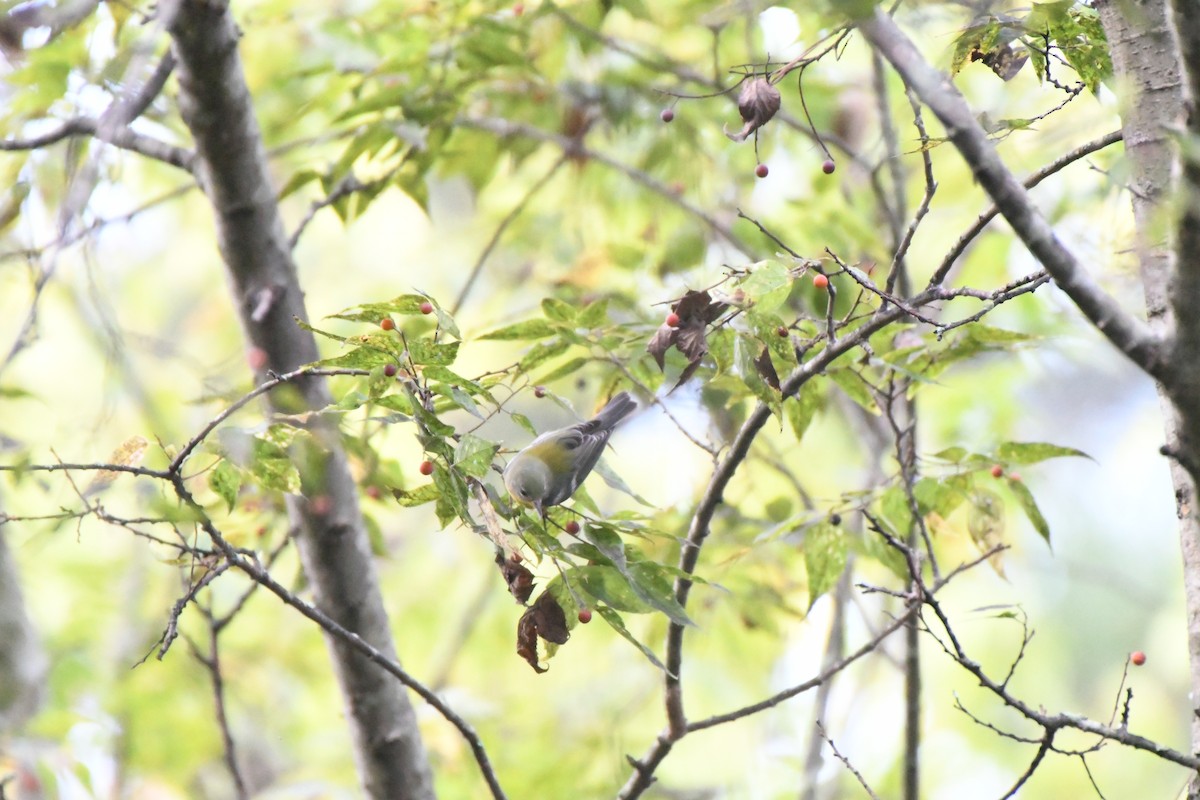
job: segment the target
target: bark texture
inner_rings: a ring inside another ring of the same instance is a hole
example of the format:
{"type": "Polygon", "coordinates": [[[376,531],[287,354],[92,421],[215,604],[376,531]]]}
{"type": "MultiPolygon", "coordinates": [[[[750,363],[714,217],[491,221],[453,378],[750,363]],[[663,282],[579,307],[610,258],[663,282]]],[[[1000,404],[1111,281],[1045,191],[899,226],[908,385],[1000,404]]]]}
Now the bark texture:
{"type": "MultiPolygon", "coordinates": [[[[1178,185],[1178,157],[1171,137],[1184,123],[1184,94],[1179,53],[1166,0],[1104,0],[1096,4],[1111,50],[1116,78],[1122,86],[1121,118],[1126,151],[1131,169],[1131,200],[1136,226],[1139,267],[1150,326],[1163,337],[1172,336],[1176,326],[1171,295],[1176,262],[1169,202],[1178,185]]],[[[1172,460],[1171,473],[1175,493],[1184,576],[1192,711],[1192,754],[1200,754],[1200,523],[1195,513],[1195,484],[1179,461],[1172,460]]],[[[1165,389],[1159,385],[1167,448],[1181,452],[1180,417],[1165,389]]],[[[1200,785],[1194,777],[1189,787],[1189,797],[1200,798],[1200,785]]]]}
{"type": "Polygon", "coordinates": [[[25,608],[17,566],[0,525],[0,644],[0,736],[18,728],[34,714],[41,702],[48,664],[25,608]]]}
{"type": "MultiPolygon", "coordinates": [[[[195,141],[198,178],[214,208],[219,246],[247,341],[267,354],[265,369],[281,374],[318,358],[315,338],[293,321],[307,318],[301,289],[269,176],[266,155],[237,48],[239,32],[224,0],[176,0],[164,4],[164,17],[178,64],[180,110],[195,141]]],[[[311,504],[301,497],[288,497],[288,506],[304,567],[320,610],[394,660],[395,648],[359,506],[358,493],[334,429],[318,420],[311,430],[321,446],[300,465],[306,497],[325,495],[332,503],[311,504]]],[[[326,635],[343,697],[360,775],[367,796],[381,800],[421,800],[434,797],[430,767],[406,690],[399,682],[342,643],[326,635]]],[[[323,379],[310,377],[291,389],[282,386],[268,397],[273,408],[289,412],[327,407],[332,399],[323,379]]]]}

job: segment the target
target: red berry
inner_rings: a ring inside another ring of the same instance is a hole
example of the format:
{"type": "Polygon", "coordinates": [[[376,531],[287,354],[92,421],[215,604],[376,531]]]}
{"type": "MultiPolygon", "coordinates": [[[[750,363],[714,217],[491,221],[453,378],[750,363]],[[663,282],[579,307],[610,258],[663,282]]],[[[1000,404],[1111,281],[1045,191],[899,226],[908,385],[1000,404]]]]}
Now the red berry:
{"type": "Polygon", "coordinates": [[[759,163],[756,168],[755,173],[758,178],[765,178],[769,173],[769,169],[767,165],[759,163]]]}
{"type": "Polygon", "coordinates": [[[329,513],[333,507],[333,502],[331,497],[324,494],[313,496],[310,501],[310,507],[313,513],[319,516],[323,516],[329,513]]]}
{"type": "Polygon", "coordinates": [[[1016,472],[1011,472],[1008,476],[1009,480],[1015,482],[1020,482],[1022,479],[1020,474],[1016,472]]]}
{"type": "Polygon", "coordinates": [[[369,485],[366,490],[366,494],[372,499],[379,499],[382,494],[381,488],[377,485],[369,485]]]}
{"type": "Polygon", "coordinates": [[[678,327],[681,323],[681,319],[677,313],[671,312],[666,317],[665,321],[668,326],[674,328],[678,327]]]}
{"type": "Polygon", "coordinates": [[[388,331],[395,329],[395,322],[390,318],[385,318],[380,322],[380,326],[383,330],[388,331]]]}
{"type": "Polygon", "coordinates": [[[388,377],[394,377],[397,373],[398,370],[395,364],[390,364],[390,363],[384,366],[384,374],[388,377]]]}
{"type": "Polygon", "coordinates": [[[425,460],[419,466],[419,472],[422,474],[427,476],[432,474],[434,470],[434,466],[431,461],[425,460]]]}
{"type": "Polygon", "coordinates": [[[419,309],[421,314],[427,315],[433,313],[434,307],[431,302],[425,301],[420,304],[419,309]]]}
{"type": "Polygon", "coordinates": [[[776,333],[778,337],[784,338],[788,336],[788,329],[784,326],[777,326],[776,333]]]}
{"type": "Polygon", "coordinates": [[[991,466],[990,473],[994,478],[998,478],[1002,477],[1003,473],[1003,469],[1001,465],[998,464],[991,466]]]}
{"type": "Polygon", "coordinates": [[[580,623],[586,624],[590,622],[592,618],[592,611],[585,607],[579,610],[578,615],[578,619],[580,623]]]}
{"type": "Polygon", "coordinates": [[[668,108],[662,110],[660,114],[660,118],[664,123],[668,123],[672,122],[675,117],[675,114],[673,110],[668,108]]]}
{"type": "Polygon", "coordinates": [[[828,287],[829,283],[828,277],[823,274],[819,273],[813,276],[812,282],[814,287],[821,289],[828,287]]]}
{"type": "Polygon", "coordinates": [[[1130,661],[1136,666],[1142,666],[1146,661],[1146,654],[1141,651],[1134,651],[1130,656],[1130,661]]]}
{"type": "Polygon", "coordinates": [[[570,535],[574,535],[578,534],[580,530],[580,526],[578,522],[574,520],[571,520],[565,523],[564,528],[565,532],[570,535]]]}
{"type": "Polygon", "coordinates": [[[826,159],[822,165],[822,171],[826,174],[832,174],[836,170],[836,166],[835,162],[831,159],[826,159]]]}
{"type": "Polygon", "coordinates": [[[525,10],[525,7],[523,3],[516,3],[512,8],[513,15],[517,17],[522,16],[525,10]]]}
{"type": "Polygon", "coordinates": [[[546,394],[546,390],[544,386],[539,386],[534,387],[534,396],[537,398],[544,398],[546,394]]]}
{"type": "Polygon", "coordinates": [[[268,360],[268,354],[264,349],[257,347],[252,347],[246,352],[247,361],[252,370],[259,371],[266,367],[268,360]]]}

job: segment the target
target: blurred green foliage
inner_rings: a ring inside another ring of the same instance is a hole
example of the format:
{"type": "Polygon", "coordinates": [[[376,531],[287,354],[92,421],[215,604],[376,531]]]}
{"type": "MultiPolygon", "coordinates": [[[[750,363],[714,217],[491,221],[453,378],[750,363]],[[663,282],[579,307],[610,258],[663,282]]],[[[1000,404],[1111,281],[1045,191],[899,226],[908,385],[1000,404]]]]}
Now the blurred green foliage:
{"type": "MultiPolygon", "coordinates": [[[[946,568],[1005,542],[1014,555],[960,578],[964,589],[946,602],[969,619],[966,637],[992,668],[1005,669],[1020,641],[1012,613],[984,607],[1039,600],[1029,581],[1007,585],[998,575],[1034,569],[1062,519],[1042,509],[1043,489],[1012,471],[1086,451],[1024,423],[1058,409],[1022,404],[1036,382],[1021,366],[1087,329],[1040,296],[1023,295],[956,329],[901,323],[880,330],[785,397],[779,384],[863,326],[886,301],[862,286],[884,282],[895,246],[883,204],[904,197],[910,214],[924,191],[922,151],[931,158],[939,189],[906,257],[909,286],[921,287],[986,202],[953,151],[916,137],[901,85],[887,77],[887,113],[896,115],[903,186],[889,186],[868,50],[856,37],[781,86],[784,111],[750,142],[734,146],[721,131],[738,120],[731,90],[749,67],[777,66],[843,22],[836,8],[766,9],[698,3],[325,3],[237,2],[246,70],[288,224],[303,231],[295,253],[336,402],[329,409],[346,441],[404,666],[442,692],[480,731],[510,797],[610,797],[629,775],[625,755],[641,753],[662,727],[660,658],[668,620],[689,624],[684,681],[694,719],[756,701],[819,670],[834,591],[848,569],[853,580],[902,590],[907,565],[881,534],[903,541],[920,515],[946,568]],[[531,435],[582,416],[622,387],[666,405],[620,431],[597,479],[544,521],[510,507],[496,471],[531,435]],[[772,415],[721,499],[686,610],[673,599],[681,543],[716,460],[759,402],[772,415]],[[518,551],[538,584],[565,611],[572,638],[539,653],[550,672],[536,676],[514,651],[518,616],[492,559],[518,551]],[[905,492],[892,447],[861,431],[881,421],[881,396],[896,386],[919,403],[919,479],[905,492]],[[708,290],[721,308],[695,328],[704,352],[673,344],[660,365],[646,347],[688,291],[708,290]],[[801,110],[799,91],[838,164],[831,176],[801,110]],[[800,47],[779,39],[779,14],[794,21],[800,47]],[[584,606],[608,626],[576,624],[584,606]],[[486,518],[481,499],[497,512],[502,536],[486,518]],[[558,529],[583,519],[578,538],[558,529]]],[[[252,388],[203,199],[178,171],[87,141],[0,155],[14,183],[3,207],[0,310],[6,344],[36,303],[35,338],[0,374],[4,464],[101,461],[138,431],[152,442],[144,463],[159,469],[212,418],[252,388]],[[67,228],[56,223],[82,163],[99,168],[85,206],[67,228]]],[[[31,763],[52,796],[77,780],[94,797],[106,796],[105,763],[127,797],[231,797],[207,674],[188,651],[204,652],[207,626],[195,607],[181,617],[183,637],[161,661],[153,657],[172,605],[207,568],[149,538],[204,538],[166,486],[124,475],[99,500],[125,526],[74,515],[83,502],[58,474],[7,472],[4,532],[23,561],[30,603],[53,660],[44,712],[10,744],[7,763],[31,763]]],[[[353,796],[357,779],[318,630],[259,591],[221,634],[232,736],[262,797],[353,796]]],[[[253,403],[226,421],[187,462],[188,485],[234,545],[278,555],[270,571],[295,592],[306,590],[282,509],[281,494],[320,495],[303,454],[318,445],[299,419],[266,419],[253,403]]],[[[120,7],[104,3],[88,19],[13,59],[0,126],[9,139],[99,108],[128,80],[137,48],[164,46],[120,7]]],[[[1030,119],[1062,102],[1040,61],[1005,84],[970,60],[1014,29],[1036,39],[1035,21],[1094,93],[1109,68],[1089,9],[1041,3],[1021,25],[993,20],[980,30],[956,8],[933,5],[915,24],[964,91],[999,119],[1030,119]]],[[[663,785],[740,797],[791,795],[802,780],[813,707],[807,698],[688,739],[662,768],[663,785]]],[[[926,698],[929,793],[954,791],[970,763],[986,773],[968,794],[999,794],[1024,767],[1029,753],[953,712],[951,685],[976,709],[990,708],[950,663],[931,664],[926,698]]],[[[898,792],[898,736],[898,674],[881,655],[843,674],[828,729],[883,797],[898,792]]],[[[1064,230],[1102,231],[1079,245],[1120,293],[1129,287],[1125,207],[1107,150],[1044,201],[1064,230]]],[[[1080,655],[1066,637],[1029,657],[1015,686],[1045,704],[1107,714],[1125,642],[1105,640],[1103,656],[1080,655]]],[[[1020,174],[1117,125],[1114,109],[1085,96],[1031,128],[1006,131],[1000,152],[1020,174]]],[[[1036,269],[999,225],[980,236],[954,269],[952,282],[988,293],[1036,269]]],[[[468,748],[429,708],[420,717],[442,797],[479,797],[483,788],[468,748]]],[[[1180,771],[1108,748],[1092,761],[1104,787],[1175,787],[1180,771]]],[[[1183,740],[1176,702],[1182,671],[1143,691],[1152,735],[1183,740]]],[[[186,145],[171,83],[138,125],[186,145]]],[[[217,615],[236,606],[250,585],[232,571],[217,578],[198,601],[217,615]]],[[[1039,792],[1080,792],[1087,778],[1064,758],[1038,772],[1039,792]]],[[[872,594],[847,628],[859,639],[894,606],[872,594]]],[[[986,304],[967,296],[940,302],[941,320],[965,319],[986,304]]],[[[820,781],[853,792],[851,780],[827,767],[820,781]]]]}

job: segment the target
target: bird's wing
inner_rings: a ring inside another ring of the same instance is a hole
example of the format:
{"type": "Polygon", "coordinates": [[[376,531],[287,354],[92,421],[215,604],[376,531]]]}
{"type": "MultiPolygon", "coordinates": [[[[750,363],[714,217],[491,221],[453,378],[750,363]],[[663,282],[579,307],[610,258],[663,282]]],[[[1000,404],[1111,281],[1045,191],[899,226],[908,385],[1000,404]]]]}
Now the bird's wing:
{"type": "Polygon", "coordinates": [[[612,432],[611,428],[604,427],[594,419],[570,427],[558,436],[554,445],[554,455],[538,453],[547,461],[556,460],[557,455],[564,463],[551,465],[552,473],[565,479],[555,482],[544,501],[546,506],[562,503],[570,497],[596,465],[612,432]]]}

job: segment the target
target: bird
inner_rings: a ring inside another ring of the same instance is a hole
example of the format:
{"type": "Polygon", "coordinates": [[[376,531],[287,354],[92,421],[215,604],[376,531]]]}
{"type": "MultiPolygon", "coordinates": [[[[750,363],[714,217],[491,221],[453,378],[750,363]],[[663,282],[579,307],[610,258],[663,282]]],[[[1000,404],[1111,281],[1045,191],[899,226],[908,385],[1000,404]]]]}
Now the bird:
{"type": "Polygon", "coordinates": [[[637,408],[637,404],[628,392],[619,392],[590,420],[541,434],[514,456],[503,472],[504,485],[515,502],[534,507],[544,520],[547,508],[563,503],[570,498],[597,463],[615,427],[637,408]]]}

